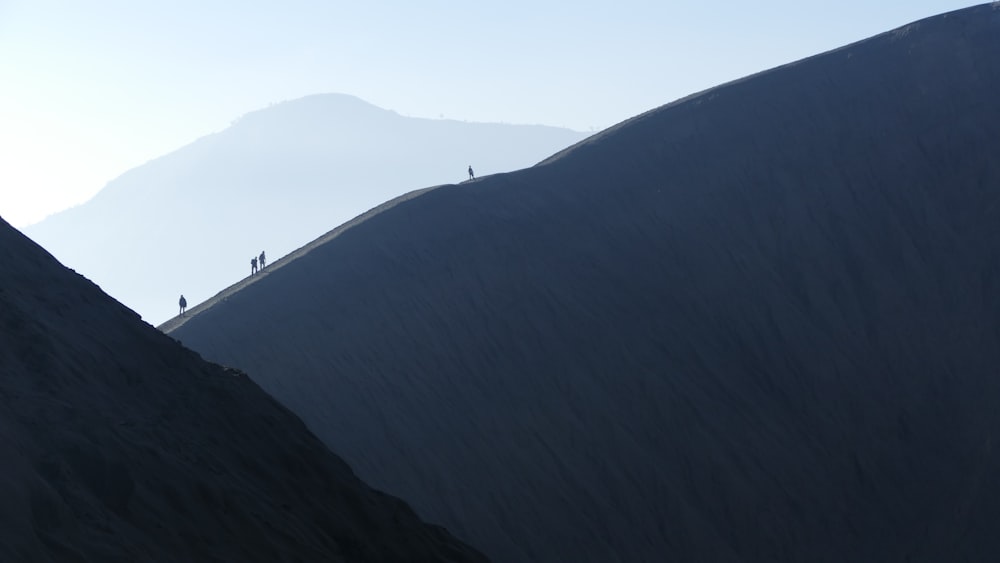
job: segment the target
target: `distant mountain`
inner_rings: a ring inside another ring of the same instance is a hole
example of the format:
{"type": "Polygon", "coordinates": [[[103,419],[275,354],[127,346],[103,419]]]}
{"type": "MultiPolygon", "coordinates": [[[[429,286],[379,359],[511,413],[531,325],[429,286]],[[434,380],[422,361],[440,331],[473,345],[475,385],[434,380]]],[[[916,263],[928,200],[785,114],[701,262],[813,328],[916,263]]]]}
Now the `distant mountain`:
{"type": "Polygon", "coordinates": [[[443,529],[422,524],[404,502],[368,488],[295,417],[239,372],[209,363],[144,323],[89,282],[63,268],[51,256],[0,219],[0,491],[0,560],[7,562],[316,561],[486,561],[479,554],[450,537],[443,529]]]}
{"type": "Polygon", "coordinates": [[[995,452],[1000,429],[1000,10],[987,5],[934,17],[847,47],[718,87],[636,117],[523,171],[415,194],[340,230],[254,283],[225,293],[185,322],[163,327],[206,357],[245,369],[375,485],[409,499],[417,511],[503,562],[772,561],[991,561],[1000,559],[1000,457],[995,452]]]}
{"type": "Polygon", "coordinates": [[[307,97],[248,114],[231,127],[128,172],[110,183],[90,201],[24,230],[65,264],[99,284],[103,289],[156,325],[177,312],[176,304],[181,293],[193,304],[207,299],[219,289],[251,273],[250,259],[264,250],[272,261],[370,208],[412,189],[465,179],[470,164],[480,176],[529,166],[586,137],[583,133],[551,127],[472,123],[404,117],[347,95],[328,94],[307,97]]]}

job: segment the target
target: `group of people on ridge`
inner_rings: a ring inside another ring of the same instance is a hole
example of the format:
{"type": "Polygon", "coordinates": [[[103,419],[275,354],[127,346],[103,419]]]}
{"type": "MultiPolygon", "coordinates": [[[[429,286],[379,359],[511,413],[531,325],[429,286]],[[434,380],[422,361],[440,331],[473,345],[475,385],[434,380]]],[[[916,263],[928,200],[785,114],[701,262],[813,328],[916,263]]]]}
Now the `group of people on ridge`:
{"type": "Polygon", "coordinates": [[[258,263],[260,272],[265,268],[266,264],[266,258],[265,253],[263,250],[258,257],[253,257],[251,260],[251,276],[255,275],[258,271],[258,263]]]}
{"type": "MultiPolygon", "coordinates": [[[[266,265],[266,256],[264,251],[262,251],[259,256],[251,258],[251,277],[264,269],[266,265]]],[[[180,316],[183,316],[186,310],[187,304],[186,300],[182,294],[179,300],[180,316]]],[[[472,166],[469,165],[468,170],[469,180],[475,180],[475,175],[472,166]]]]}
{"type": "MultiPolygon", "coordinates": [[[[263,250],[258,257],[253,257],[251,260],[251,276],[252,276],[263,270],[266,266],[266,256],[263,250]]],[[[183,317],[187,307],[187,302],[182,293],[179,300],[179,315],[183,317]]]]}
{"type": "MultiPolygon", "coordinates": [[[[262,251],[259,256],[251,258],[251,277],[255,275],[266,267],[266,256],[264,251],[262,251]]],[[[186,310],[187,304],[186,300],[182,294],[179,300],[180,316],[183,316],[186,310]]],[[[471,164],[468,169],[469,180],[475,180],[475,175],[471,164]]]]}

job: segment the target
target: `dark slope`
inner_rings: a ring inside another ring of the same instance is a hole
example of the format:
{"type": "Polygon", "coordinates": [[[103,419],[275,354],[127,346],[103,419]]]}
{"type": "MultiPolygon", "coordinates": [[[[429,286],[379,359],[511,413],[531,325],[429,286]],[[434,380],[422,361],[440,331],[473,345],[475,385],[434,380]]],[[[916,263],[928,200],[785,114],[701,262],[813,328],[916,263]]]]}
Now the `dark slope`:
{"type": "Polygon", "coordinates": [[[875,38],[711,90],[639,116],[525,171],[431,191],[375,215],[189,321],[171,334],[215,360],[244,367],[375,485],[409,499],[421,515],[443,524],[499,561],[985,561],[1000,558],[1000,460],[995,452],[1000,423],[1000,139],[1000,11],[984,6],[935,17],[875,38]]]}
{"type": "Polygon", "coordinates": [[[27,235],[154,325],[175,315],[180,293],[193,303],[203,301],[223,287],[250,274],[250,259],[265,250],[272,261],[299,247],[337,225],[413,188],[463,180],[470,163],[482,175],[526,167],[584,138],[586,134],[551,127],[490,124],[410,118],[371,105],[351,96],[326,94],[286,102],[246,115],[232,126],[121,175],[88,202],[25,229],[27,235]]]}
{"type": "Polygon", "coordinates": [[[422,524],[403,502],[368,488],[295,417],[238,372],[210,364],[146,324],[81,277],[66,270],[40,248],[0,220],[0,378],[0,561],[270,561],[480,561],[484,560],[440,529],[422,524]]]}

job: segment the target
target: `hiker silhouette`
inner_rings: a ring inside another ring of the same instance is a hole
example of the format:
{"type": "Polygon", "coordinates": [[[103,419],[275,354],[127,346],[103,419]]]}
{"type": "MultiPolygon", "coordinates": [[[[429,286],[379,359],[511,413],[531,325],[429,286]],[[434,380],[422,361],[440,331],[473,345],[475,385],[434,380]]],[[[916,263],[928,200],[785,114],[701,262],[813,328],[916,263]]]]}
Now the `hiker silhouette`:
{"type": "Polygon", "coordinates": [[[180,316],[183,316],[185,312],[187,306],[187,302],[183,294],[180,297],[179,302],[180,312],[180,316]]]}
{"type": "Polygon", "coordinates": [[[471,180],[475,180],[475,177],[473,169],[470,164],[468,168],[469,179],[471,180]]]}
{"type": "Polygon", "coordinates": [[[251,260],[251,276],[252,276],[257,273],[258,265],[257,259],[258,258],[254,257],[251,260]]]}
{"type": "Polygon", "coordinates": [[[266,262],[265,252],[263,251],[262,251],[259,257],[259,267],[261,271],[265,268],[266,262]]]}

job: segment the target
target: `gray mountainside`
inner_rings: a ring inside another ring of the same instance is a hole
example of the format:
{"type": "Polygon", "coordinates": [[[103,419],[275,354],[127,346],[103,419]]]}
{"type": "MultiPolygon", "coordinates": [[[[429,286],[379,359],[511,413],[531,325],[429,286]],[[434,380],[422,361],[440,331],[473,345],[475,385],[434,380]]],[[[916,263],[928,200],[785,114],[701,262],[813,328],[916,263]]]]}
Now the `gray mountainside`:
{"type": "Polygon", "coordinates": [[[529,166],[585,137],[583,133],[553,127],[473,123],[405,117],[346,95],[325,93],[283,103],[248,114],[224,131],[200,139],[172,153],[131,170],[111,182],[90,201],[25,229],[25,233],[70,267],[84,275],[155,325],[176,314],[178,296],[183,293],[191,304],[206,300],[218,290],[250,274],[250,259],[264,250],[272,261],[310,241],[335,226],[413,188],[463,180],[470,163],[479,174],[514,170],[529,166]]]}
{"type": "Polygon", "coordinates": [[[988,5],[937,16],[855,44],[709,90],[633,118],[526,170],[430,190],[371,216],[178,326],[171,334],[214,360],[245,369],[373,484],[409,500],[420,515],[442,524],[498,561],[983,561],[1000,559],[1000,457],[995,452],[1000,426],[1000,12],[988,5]]]}
{"type": "Polygon", "coordinates": [[[294,416],[239,372],[208,363],[143,322],[88,281],[64,268],[51,256],[0,219],[0,397],[0,560],[13,562],[312,561],[486,561],[483,557],[449,536],[445,530],[421,523],[405,503],[367,487],[294,416]]]}

